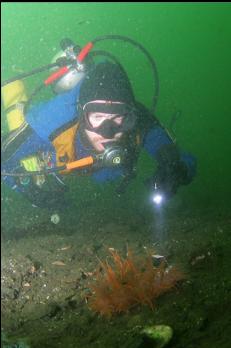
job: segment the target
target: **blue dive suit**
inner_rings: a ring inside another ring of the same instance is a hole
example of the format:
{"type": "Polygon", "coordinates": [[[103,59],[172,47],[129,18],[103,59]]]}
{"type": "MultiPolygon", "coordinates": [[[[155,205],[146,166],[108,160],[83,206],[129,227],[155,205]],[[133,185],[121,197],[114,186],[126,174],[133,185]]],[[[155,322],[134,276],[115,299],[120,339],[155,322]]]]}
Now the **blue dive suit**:
{"type": "MultiPolygon", "coordinates": [[[[31,130],[30,134],[15,150],[8,159],[2,163],[2,171],[14,173],[19,171],[21,167],[20,160],[28,156],[41,152],[50,154],[50,166],[56,166],[56,154],[55,149],[50,139],[51,134],[64,125],[73,122],[74,120],[78,121],[79,116],[77,112],[76,102],[78,98],[81,85],[77,85],[76,87],[69,91],[56,96],[50,100],[32,107],[25,116],[26,121],[29,125],[31,130]]],[[[167,132],[160,125],[156,124],[147,131],[143,138],[142,143],[143,148],[155,159],[157,159],[157,154],[161,147],[173,143],[167,132]]],[[[101,183],[114,180],[124,174],[124,167],[112,167],[110,168],[101,168],[96,170],[91,173],[92,178],[97,182],[101,183]]],[[[187,183],[191,182],[196,173],[196,160],[190,153],[180,152],[180,157],[186,166],[187,170],[187,183]]],[[[21,192],[27,196],[29,186],[20,184],[17,178],[10,176],[3,176],[3,181],[14,190],[21,192]]],[[[77,136],[75,140],[75,144],[77,151],[77,159],[91,155],[91,149],[86,147],[81,143],[81,139],[77,136]]],[[[54,175],[58,182],[60,182],[60,176],[54,175]]],[[[34,197],[32,192],[31,197],[34,197]]]]}

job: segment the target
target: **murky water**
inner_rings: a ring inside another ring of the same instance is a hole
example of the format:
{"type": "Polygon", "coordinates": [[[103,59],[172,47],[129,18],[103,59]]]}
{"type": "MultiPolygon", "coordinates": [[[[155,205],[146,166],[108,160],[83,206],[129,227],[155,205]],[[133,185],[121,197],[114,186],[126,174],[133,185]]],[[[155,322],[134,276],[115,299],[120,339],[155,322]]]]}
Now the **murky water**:
{"type": "MultiPolygon", "coordinates": [[[[67,3],[16,3],[1,3],[1,49],[1,63],[2,81],[51,63],[52,59],[60,49],[60,40],[67,36],[82,47],[100,35],[123,35],[139,42],[150,52],[156,63],[160,82],[160,91],[156,110],[157,116],[166,127],[171,126],[178,143],[182,149],[192,152],[198,159],[198,173],[194,181],[188,186],[181,188],[165,213],[156,215],[152,226],[153,215],[145,196],[143,182],[153,171],[154,163],[145,153],[141,153],[141,157],[138,163],[138,176],[127,192],[124,201],[115,197],[113,185],[108,184],[106,188],[92,184],[90,178],[82,178],[78,182],[74,177],[70,179],[71,192],[70,199],[75,202],[74,207],[61,217],[61,224],[58,228],[59,232],[67,235],[73,233],[73,226],[78,226],[79,221],[91,231],[94,225],[101,231],[112,221],[111,231],[114,227],[129,221],[132,227],[151,235],[145,241],[158,242],[160,246],[168,241],[174,249],[167,219],[182,216],[182,221],[172,222],[176,240],[188,240],[183,231],[188,231],[193,246],[193,227],[198,238],[199,231],[207,233],[202,221],[211,228],[209,222],[215,214],[225,215],[229,210],[231,198],[230,172],[231,168],[230,153],[231,144],[230,131],[231,124],[230,113],[231,105],[230,96],[231,84],[230,73],[231,51],[230,39],[231,35],[231,3],[172,3],[67,3]],[[192,227],[188,219],[196,214],[192,227]],[[179,226],[179,236],[176,232],[179,226]]],[[[38,232],[47,228],[47,233],[56,233],[55,227],[51,225],[49,214],[43,210],[35,210],[20,196],[2,184],[2,217],[4,237],[12,239],[26,236],[31,229],[38,232]]],[[[150,108],[153,95],[153,78],[151,68],[145,56],[136,48],[123,41],[108,40],[96,43],[95,49],[103,49],[115,55],[125,68],[129,76],[138,100],[150,108]]],[[[24,79],[28,95],[49,76],[49,70],[24,79]]],[[[220,233],[221,242],[226,239],[225,228],[229,221],[225,219],[211,231],[211,240],[220,233]]],[[[205,246],[202,252],[194,245],[197,255],[184,257],[197,257],[209,252],[211,245],[201,237],[205,246]]],[[[49,89],[37,95],[34,102],[39,102],[51,97],[52,93],[49,89]]],[[[7,134],[7,123],[2,105],[2,135],[7,134]]],[[[214,265],[219,258],[219,251],[216,244],[219,239],[215,238],[216,248],[213,244],[214,265]]],[[[23,251],[22,245],[15,255],[20,265],[20,255],[23,251]]],[[[98,347],[96,338],[92,338],[91,347],[98,347]]],[[[129,226],[125,225],[124,229],[130,238],[129,226]]],[[[218,347],[225,347],[225,343],[220,342],[218,347]]],[[[84,227],[80,227],[81,233],[84,233],[84,227]]],[[[207,347],[201,340],[201,347],[207,347]]],[[[125,243],[126,239],[124,235],[121,240],[125,243]]],[[[180,343],[176,341],[176,347],[180,347],[180,343]]],[[[72,347],[70,340],[67,347],[72,347]]],[[[182,243],[180,250],[185,249],[182,243]]]]}

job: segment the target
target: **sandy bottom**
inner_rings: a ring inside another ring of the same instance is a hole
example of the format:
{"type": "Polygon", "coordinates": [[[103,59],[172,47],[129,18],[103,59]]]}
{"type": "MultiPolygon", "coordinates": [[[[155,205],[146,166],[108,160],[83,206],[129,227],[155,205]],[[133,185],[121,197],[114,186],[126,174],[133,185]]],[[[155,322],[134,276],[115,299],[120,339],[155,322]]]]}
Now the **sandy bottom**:
{"type": "Polygon", "coordinates": [[[8,233],[2,233],[2,328],[3,336],[8,338],[2,346],[7,347],[17,342],[22,342],[18,347],[46,348],[61,347],[66,348],[101,347],[130,347],[135,348],[148,347],[141,335],[142,327],[149,325],[164,324],[172,327],[174,334],[168,347],[181,348],[229,348],[231,344],[231,325],[230,321],[231,305],[231,278],[230,274],[231,264],[230,258],[231,242],[231,220],[229,216],[211,212],[198,216],[187,215],[168,218],[159,215],[148,221],[141,216],[104,221],[95,219],[93,223],[86,222],[86,217],[72,222],[68,225],[62,221],[56,225],[49,223],[39,223],[26,228],[19,227],[8,233]],[[169,264],[179,265],[187,274],[187,279],[175,289],[157,299],[154,311],[145,306],[139,306],[126,313],[122,313],[109,319],[102,317],[90,310],[86,298],[89,282],[98,264],[98,258],[104,261],[109,254],[108,248],[114,248],[124,256],[128,246],[137,254],[142,253],[145,247],[155,250],[156,254],[165,256],[169,264]]]}

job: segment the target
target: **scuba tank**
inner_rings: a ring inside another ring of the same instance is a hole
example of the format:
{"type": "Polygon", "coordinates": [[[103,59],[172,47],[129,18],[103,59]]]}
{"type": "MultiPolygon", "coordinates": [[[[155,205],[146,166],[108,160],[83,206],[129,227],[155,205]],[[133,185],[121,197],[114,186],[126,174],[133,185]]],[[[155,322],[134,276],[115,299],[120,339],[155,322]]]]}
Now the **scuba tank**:
{"type": "MultiPolygon", "coordinates": [[[[22,80],[16,80],[2,87],[2,97],[3,105],[5,110],[9,134],[4,145],[3,143],[3,148],[8,146],[13,143],[15,138],[26,129],[27,125],[24,115],[24,106],[28,99],[24,84],[22,80]]],[[[32,171],[30,172],[41,170],[40,161],[36,155],[32,155],[26,158],[25,158],[20,161],[21,166],[27,171],[32,171]]],[[[36,175],[34,179],[37,184],[40,185],[44,182],[44,177],[36,175]]],[[[26,185],[29,181],[22,177],[20,180],[22,184],[26,185]]]]}
{"type": "Polygon", "coordinates": [[[28,99],[25,89],[24,83],[20,80],[16,80],[16,81],[10,83],[6,85],[2,88],[2,98],[7,120],[8,128],[10,132],[15,130],[21,126],[25,121],[24,115],[23,112],[23,108],[25,103],[28,99]]]}

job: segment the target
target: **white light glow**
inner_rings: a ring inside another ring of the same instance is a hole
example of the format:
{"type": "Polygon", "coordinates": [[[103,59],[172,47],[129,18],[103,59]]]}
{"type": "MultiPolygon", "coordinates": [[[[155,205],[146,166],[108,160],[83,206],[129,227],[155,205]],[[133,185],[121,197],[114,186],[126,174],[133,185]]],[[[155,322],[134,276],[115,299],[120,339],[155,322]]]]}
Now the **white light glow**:
{"type": "Polygon", "coordinates": [[[162,201],[163,197],[159,194],[157,194],[153,196],[153,202],[159,205],[162,201]]]}

